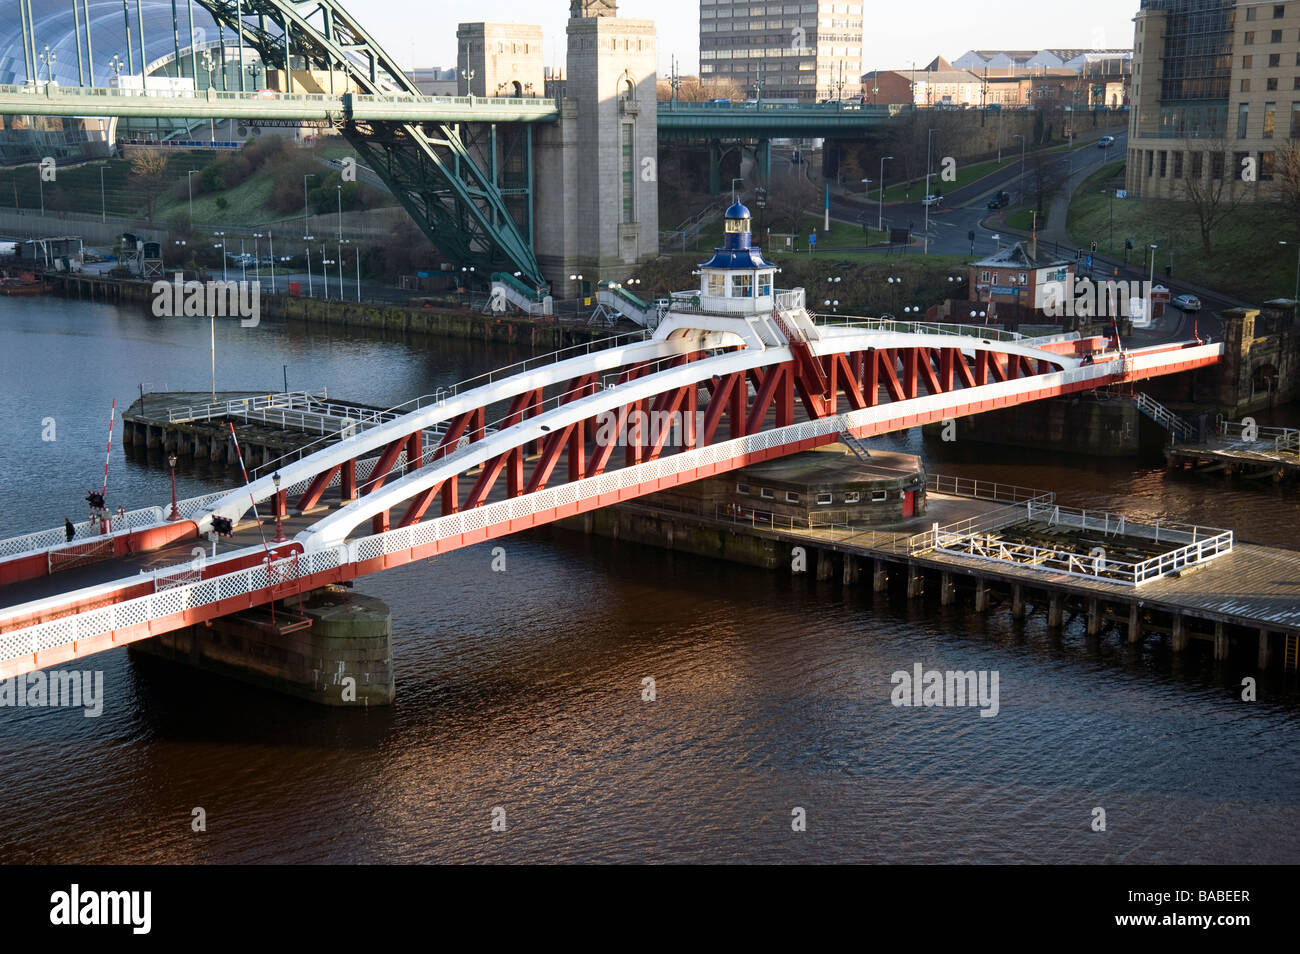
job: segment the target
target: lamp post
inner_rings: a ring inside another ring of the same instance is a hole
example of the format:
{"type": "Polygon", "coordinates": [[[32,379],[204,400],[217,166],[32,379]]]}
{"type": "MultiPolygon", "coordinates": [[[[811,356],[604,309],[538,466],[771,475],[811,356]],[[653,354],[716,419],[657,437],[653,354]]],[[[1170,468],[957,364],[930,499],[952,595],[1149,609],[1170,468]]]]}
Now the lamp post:
{"type": "Polygon", "coordinates": [[[333,261],[327,259],[327,250],[324,241],[322,244],[322,274],[323,296],[325,301],[328,302],[329,286],[327,268],[328,264],[333,264],[333,261]]]}
{"type": "Polygon", "coordinates": [[[1023,201],[1024,195],[1025,152],[1025,137],[1021,134],[1015,134],[1013,138],[1021,139],[1022,149],[1021,169],[1018,182],[1018,186],[1021,200],[1023,201]]]}
{"type": "Polygon", "coordinates": [[[879,193],[878,216],[878,231],[883,232],[883,199],[885,183],[884,176],[884,164],[886,160],[893,160],[893,156],[881,157],[880,164],[880,176],[878,182],[879,193]]]}
{"type": "Polygon", "coordinates": [[[274,510],[276,521],[276,533],[272,542],[279,544],[286,541],[282,528],[282,506],[280,496],[280,489],[282,478],[278,471],[273,474],[272,479],[275,491],[275,503],[274,510]]]}
{"type": "Polygon", "coordinates": [[[175,472],[178,458],[174,453],[168,455],[167,459],[170,470],[171,486],[171,510],[167,520],[173,522],[181,520],[182,517],[179,511],[177,502],[176,479],[175,472]]]}
{"type": "Polygon", "coordinates": [[[173,245],[179,247],[179,251],[181,252],[181,259],[183,265],[184,257],[184,251],[187,244],[187,240],[173,240],[173,245]]]}
{"type": "MultiPolygon", "coordinates": [[[[1300,300],[1300,243],[1297,243],[1298,249],[1295,288],[1293,294],[1293,301],[1300,300]]],[[[1278,244],[1284,246],[1290,244],[1286,241],[1279,241],[1278,244]]]]}
{"type": "MultiPolygon", "coordinates": [[[[189,217],[191,231],[194,226],[193,205],[192,184],[192,175],[200,170],[187,170],[187,185],[189,197],[189,217]]],[[[102,180],[102,171],[101,173],[101,182],[102,180]]]]}
{"type": "Polygon", "coordinates": [[[1150,244],[1149,247],[1151,252],[1150,257],[1149,281],[1148,286],[1153,288],[1154,274],[1154,254],[1158,247],[1158,244],[1150,244]]]}
{"type": "Polygon", "coordinates": [[[49,46],[45,45],[43,50],[40,54],[40,59],[47,69],[47,73],[46,94],[49,95],[49,88],[52,83],[52,64],[57,61],[57,56],[55,52],[51,50],[49,46]]]}
{"type": "Polygon", "coordinates": [[[308,217],[307,184],[307,179],[313,177],[318,177],[318,174],[304,174],[303,179],[304,203],[304,237],[308,234],[309,230],[308,217]]]}
{"type": "Polygon", "coordinates": [[[338,300],[343,301],[345,294],[343,268],[343,244],[351,244],[351,240],[343,239],[340,238],[338,244],[338,267],[340,291],[338,300]]]}
{"type": "MultiPolygon", "coordinates": [[[[927,137],[927,159],[925,183],[925,199],[929,199],[930,191],[932,139],[936,129],[929,129],[927,137]]],[[[931,203],[924,201],[925,217],[925,234],[923,242],[923,254],[928,255],[928,226],[929,212],[931,203]]]]}
{"type": "Polygon", "coordinates": [[[314,240],[314,236],[305,234],[303,238],[306,244],[305,249],[305,259],[307,268],[309,284],[309,297],[314,297],[314,292],[310,259],[311,257],[311,248],[309,243],[314,240]]]}
{"type": "Polygon", "coordinates": [[[260,281],[260,239],[264,234],[259,232],[254,232],[253,235],[255,242],[254,262],[255,266],[255,280],[260,281]]]}
{"type": "Polygon", "coordinates": [[[338,238],[341,243],[342,240],[342,219],[341,196],[341,184],[337,184],[336,187],[338,203],[338,238]]]}
{"type": "MultiPolygon", "coordinates": [[[[209,83],[207,95],[211,96],[213,85],[212,75],[214,67],[214,61],[209,50],[204,50],[202,57],[202,61],[208,76],[209,83]]],[[[215,144],[215,118],[210,118],[210,144],[215,144]]]]}
{"type": "MultiPolygon", "coordinates": [[[[99,171],[101,183],[101,222],[106,222],[106,204],[105,197],[104,174],[106,170],[106,166],[101,166],[99,171]]],[[[191,216],[191,227],[192,225],[192,214],[191,216]]]]}
{"type": "Polygon", "coordinates": [[[212,247],[221,249],[222,271],[223,282],[227,278],[226,267],[226,246],[224,240],[224,232],[213,232],[214,236],[222,239],[212,247]]]}

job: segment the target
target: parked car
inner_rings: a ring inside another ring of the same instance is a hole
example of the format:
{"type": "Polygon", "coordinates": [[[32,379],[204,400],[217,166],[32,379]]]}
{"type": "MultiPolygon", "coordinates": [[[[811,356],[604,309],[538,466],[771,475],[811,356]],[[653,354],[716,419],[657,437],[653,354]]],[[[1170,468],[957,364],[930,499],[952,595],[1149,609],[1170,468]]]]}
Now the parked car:
{"type": "Polygon", "coordinates": [[[1170,304],[1175,307],[1185,312],[1199,311],[1202,307],[1202,303],[1198,297],[1188,294],[1184,294],[1176,297],[1171,300],[1170,304]]]}
{"type": "Polygon", "coordinates": [[[1106,149],[1113,145],[1115,141],[1115,137],[1108,135],[1100,138],[1097,144],[1099,148],[1106,149]]]}
{"type": "Polygon", "coordinates": [[[988,203],[987,209],[994,210],[1003,208],[1010,204],[1010,196],[1008,192],[1004,191],[1000,191],[992,197],[988,203]]]}
{"type": "Polygon", "coordinates": [[[922,200],[922,204],[925,206],[935,206],[940,204],[943,199],[943,195],[931,194],[925,196],[922,200]]]}

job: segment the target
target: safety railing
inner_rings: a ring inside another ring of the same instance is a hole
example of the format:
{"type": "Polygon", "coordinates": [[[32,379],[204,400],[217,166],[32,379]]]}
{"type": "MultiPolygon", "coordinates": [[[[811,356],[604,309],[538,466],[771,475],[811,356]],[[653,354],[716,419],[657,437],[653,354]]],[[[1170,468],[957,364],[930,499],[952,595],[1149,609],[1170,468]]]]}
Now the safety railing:
{"type": "MultiPolygon", "coordinates": [[[[72,541],[68,540],[65,527],[57,527],[15,536],[0,541],[0,559],[5,559],[19,555],[73,545],[78,542],[103,538],[101,520],[88,520],[73,524],[74,531],[72,541]]],[[[163,510],[155,506],[105,516],[110,532],[124,532],[155,524],[162,520],[163,510]]]]}
{"type": "Polygon", "coordinates": [[[1032,343],[1033,339],[1014,332],[982,326],[931,322],[913,322],[879,318],[853,318],[837,319],[819,315],[816,322],[819,327],[838,327],[896,333],[940,335],[970,337],[1002,342],[1032,343]]]}
{"type": "Polygon", "coordinates": [[[174,423],[208,419],[266,409],[287,410],[305,409],[316,406],[329,397],[326,388],[318,391],[300,391],[273,393],[255,397],[232,399],[220,402],[211,402],[200,405],[185,405],[169,406],[166,410],[168,422],[174,423]]]}
{"type": "Polygon", "coordinates": [[[1220,420],[1218,422],[1218,435],[1226,439],[1254,443],[1272,444],[1275,450],[1284,451],[1295,451],[1300,448],[1300,429],[1257,425],[1252,422],[1220,420]]]}

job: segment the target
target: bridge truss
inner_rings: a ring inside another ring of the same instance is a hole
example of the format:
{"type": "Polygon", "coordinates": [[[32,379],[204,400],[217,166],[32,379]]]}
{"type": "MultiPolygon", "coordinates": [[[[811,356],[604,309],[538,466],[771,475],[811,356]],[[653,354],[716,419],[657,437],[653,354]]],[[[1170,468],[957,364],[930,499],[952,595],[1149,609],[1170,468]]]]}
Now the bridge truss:
{"type": "MultiPolygon", "coordinates": [[[[532,126],[522,124],[478,129],[476,124],[357,120],[346,108],[340,130],[358,152],[360,160],[372,167],[436,246],[461,265],[472,265],[487,275],[507,262],[535,285],[545,285],[532,245],[532,126]]],[[[300,56],[306,68],[342,75],[361,93],[421,95],[395,62],[336,0],[198,0],[220,24],[234,30],[269,66],[285,70],[287,91],[292,93],[292,58],[300,56]]]]}
{"type": "MultiPolygon", "coordinates": [[[[1087,365],[1080,358],[1104,347],[1100,339],[1040,343],[978,329],[939,331],[889,322],[814,325],[799,312],[749,319],[738,334],[736,320],[672,314],[648,340],[617,339],[530,361],[407,404],[394,419],[275,467],[280,486],[268,471],[244,488],[183,503],[182,520],[132,531],[114,545],[118,552],[173,546],[188,558],[188,542],[209,531],[217,515],[244,523],[254,500],[304,522],[305,529],[269,556],[258,546],[236,550],[202,569],[202,578],[157,589],[136,577],[0,611],[0,679],[436,555],[750,464],[835,442],[845,431],[858,439],[954,417],[1217,363],[1223,347],[1190,342],[1125,353],[1106,352],[1087,365]]],[[[0,541],[0,581],[8,583],[48,574],[56,530],[42,533],[36,550],[23,541],[0,541]]]]}

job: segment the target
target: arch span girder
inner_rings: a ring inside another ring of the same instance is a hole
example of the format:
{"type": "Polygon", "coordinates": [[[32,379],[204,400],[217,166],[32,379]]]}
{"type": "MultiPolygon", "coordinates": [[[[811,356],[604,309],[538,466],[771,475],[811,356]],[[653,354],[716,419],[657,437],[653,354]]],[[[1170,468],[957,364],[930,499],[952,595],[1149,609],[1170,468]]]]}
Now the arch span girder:
{"type": "MultiPolygon", "coordinates": [[[[341,130],[412,217],[428,238],[449,256],[461,256],[461,263],[489,271],[500,254],[535,285],[546,284],[531,243],[511,214],[495,174],[485,173],[452,123],[430,124],[432,136],[419,124],[399,122],[367,125],[353,122],[345,100],[346,121],[341,130]]],[[[395,62],[336,0],[198,0],[219,23],[242,32],[246,42],[267,62],[289,71],[291,54],[303,56],[307,64],[331,73],[341,69],[362,92],[373,94],[396,93],[421,94],[395,62]],[[268,22],[279,28],[279,34],[267,29],[268,22]]]]}

